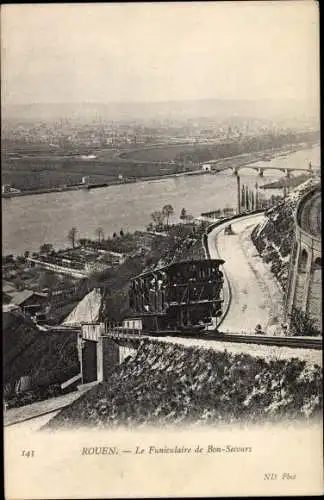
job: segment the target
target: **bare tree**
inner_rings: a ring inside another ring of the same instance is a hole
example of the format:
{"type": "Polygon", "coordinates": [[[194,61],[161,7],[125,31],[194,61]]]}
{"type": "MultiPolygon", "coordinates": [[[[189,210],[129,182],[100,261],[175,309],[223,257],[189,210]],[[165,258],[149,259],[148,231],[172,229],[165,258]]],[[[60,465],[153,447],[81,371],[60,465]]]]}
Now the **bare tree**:
{"type": "Polygon", "coordinates": [[[174,213],[174,208],[169,204],[168,204],[163,207],[162,212],[163,216],[167,218],[167,226],[169,226],[169,219],[174,213]]]}
{"type": "Polygon", "coordinates": [[[75,248],[76,237],[77,235],[77,229],[74,227],[73,227],[69,230],[68,235],[68,239],[72,244],[73,248],[75,248]]]}
{"type": "Polygon", "coordinates": [[[104,238],[104,234],[103,229],[102,227],[98,227],[95,232],[96,235],[98,239],[99,244],[104,238]]]}
{"type": "Polygon", "coordinates": [[[151,218],[153,219],[156,228],[162,225],[164,217],[162,212],[160,211],[153,211],[155,212],[151,213],[151,218]]]}
{"type": "Polygon", "coordinates": [[[185,208],[182,208],[181,211],[180,215],[180,219],[183,220],[186,218],[187,213],[185,208]]]}

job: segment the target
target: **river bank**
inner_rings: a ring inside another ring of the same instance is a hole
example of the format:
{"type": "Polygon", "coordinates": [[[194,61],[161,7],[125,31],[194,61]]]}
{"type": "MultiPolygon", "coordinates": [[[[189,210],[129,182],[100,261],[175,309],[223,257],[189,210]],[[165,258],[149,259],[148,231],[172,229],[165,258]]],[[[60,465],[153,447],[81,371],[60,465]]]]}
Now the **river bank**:
{"type": "Polygon", "coordinates": [[[309,174],[301,174],[288,180],[286,177],[273,182],[268,183],[263,185],[264,186],[260,186],[260,188],[265,190],[272,189],[282,189],[288,186],[288,184],[290,189],[291,189],[296,187],[303,183],[310,178],[309,174]]]}
{"type": "MultiPolygon", "coordinates": [[[[95,189],[83,189],[74,191],[40,194],[36,196],[25,196],[2,199],[2,215],[3,254],[23,255],[25,250],[35,253],[44,242],[51,243],[57,248],[65,248],[70,244],[67,235],[72,227],[77,228],[79,238],[93,238],[97,228],[101,227],[106,237],[111,236],[122,228],[125,233],[137,230],[145,230],[153,212],[160,206],[171,204],[175,210],[170,222],[176,224],[183,208],[194,217],[199,217],[201,213],[220,208],[236,208],[237,192],[237,182],[230,168],[223,169],[217,164],[218,174],[200,175],[186,175],[117,185],[95,189]]],[[[267,167],[264,177],[258,177],[256,171],[245,166],[240,173],[241,183],[254,190],[256,180],[259,186],[284,176],[280,171],[268,169],[280,166],[294,169],[303,168],[310,160],[314,166],[320,163],[320,148],[314,148],[293,153],[285,157],[281,156],[266,162],[258,161],[254,166],[267,167]]]]}
{"type": "Polygon", "coordinates": [[[118,185],[128,184],[179,177],[195,175],[203,175],[220,172],[231,167],[233,168],[245,166],[261,161],[270,161],[278,156],[281,157],[306,148],[309,146],[305,143],[293,146],[284,146],[275,150],[271,149],[250,153],[244,153],[215,160],[204,163],[211,165],[211,171],[202,169],[198,169],[182,172],[177,172],[169,174],[159,174],[155,176],[147,176],[130,178],[116,179],[101,183],[96,183],[78,184],[46,188],[36,189],[25,191],[11,191],[2,193],[2,198],[11,198],[25,196],[32,196],[41,194],[83,190],[89,190],[118,185]]]}

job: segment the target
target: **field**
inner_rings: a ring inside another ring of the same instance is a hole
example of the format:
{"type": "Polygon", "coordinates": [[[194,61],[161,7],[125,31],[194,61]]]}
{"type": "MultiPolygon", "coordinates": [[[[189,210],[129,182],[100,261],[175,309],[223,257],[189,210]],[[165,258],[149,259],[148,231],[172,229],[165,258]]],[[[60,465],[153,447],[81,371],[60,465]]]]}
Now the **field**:
{"type": "Polygon", "coordinates": [[[140,147],[126,151],[115,152],[106,148],[94,148],[90,152],[96,155],[96,159],[85,159],[74,156],[82,152],[73,150],[74,157],[70,151],[58,150],[46,150],[46,146],[30,148],[22,151],[20,146],[11,144],[10,148],[3,144],[2,165],[2,182],[20,190],[29,190],[41,188],[52,188],[64,185],[73,185],[81,182],[83,176],[90,176],[90,183],[115,183],[120,175],[129,179],[148,177],[157,177],[182,171],[182,166],[185,158],[188,165],[192,164],[192,170],[197,163],[228,158],[232,164],[235,156],[245,154],[251,156],[243,157],[239,160],[249,161],[263,153],[278,151],[307,139],[307,134],[301,134],[291,137],[283,134],[276,136],[268,135],[231,140],[213,144],[171,144],[162,146],[140,147]],[[21,155],[20,159],[12,153],[21,155]]]}
{"type": "Polygon", "coordinates": [[[138,148],[119,154],[120,158],[131,159],[138,161],[172,161],[179,155],[185,153],[193,153],[197,148],[197,146],[192,144],[173,144],[168,145],[158,146],[153,146],[145,148],[138,148]]]}
{"type": "Polygon", "coordinates": [[[36,157],[17,160],[4,161],[2,165],[2,184],[9,184],[16,189],[25,190],[29,190],[41,188],[52,188],[64,185],[71,185],[81,183],[83,176],[90,176],[90,183],[96,184],[117,182],[119,174],[126,178],[156,177],[167,174],[175,173],[177,169],[176,165],[172,165],[168,168],[149,163],[134,163],[131,161],[113,160],[101,161],[97,159],[93,160],[86,160],[71,158],[66,159],[54,158],[50,160],[42,160],[36,157]]]}

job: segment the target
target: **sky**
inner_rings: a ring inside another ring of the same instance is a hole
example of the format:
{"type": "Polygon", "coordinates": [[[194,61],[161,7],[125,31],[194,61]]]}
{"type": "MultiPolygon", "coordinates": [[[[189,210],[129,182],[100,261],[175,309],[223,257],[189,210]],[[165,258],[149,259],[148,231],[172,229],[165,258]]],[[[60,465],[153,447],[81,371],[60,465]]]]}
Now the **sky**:
{"type": "Polygon", "coordinates": [[[319,16],[317,2],[297,0],[296,1],[183,3],[89,4],[19,4],[2,6],[1,24],[2,100],[4,104],[163,101],[191,99],[294,99],[317,102],[319,98],[319,16]]]}

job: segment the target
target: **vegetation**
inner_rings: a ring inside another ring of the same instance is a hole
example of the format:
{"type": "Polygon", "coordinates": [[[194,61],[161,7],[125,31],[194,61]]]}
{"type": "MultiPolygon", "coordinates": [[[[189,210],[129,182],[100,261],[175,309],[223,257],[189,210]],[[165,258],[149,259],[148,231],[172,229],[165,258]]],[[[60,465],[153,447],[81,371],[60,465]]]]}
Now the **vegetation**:
{"type": "Polygon", "coordinates": [[[77,229],[74,227],[72,227],[69,231],[67,237],[68,239],[71,243],[73,248],[75,248],[76,239],[77,233],[77,229]]]}
{"type": "Polygon", "coordinates": [[[169,221],[170,217],[174,214],[174,209],[171,204],[166,204],[168,205],[163,206],[162,210],[158,210],[154,211],[151,215],[151,217],[155,225],[155,230],[159,231],[163,229],[163,225],[166,218],[166,229],[170,228],[169,227],[169,221]]]}
{"type": "MultiPolygon", "coordinates": [[[[95,234],[97,238],[99,243],[104,239],[104,232],[102,227],[98,227],[95,232],[95,234]]],[[[80,239],[79,241],[81,241],[80,239]]]]}
{"type": "Polygon", "coordinates": [[[300,133],[284,132],[280,133],[270,132],[269,133],[252,136],[241,136],[235,139],[225,139],[220,143],[205,145],[180,144],[176,145],[166,145],[162,147],[148,148],[140,148],[134,149],[128,152],[122,153],[121,157],[125,159],[132,159],[138,161],[173,161],[181,163],[193,163],[206,162],[212,159],[224,158],[240,154],[254,152],[270,148],[273,149],[282,147],[291,144],[297,144],[312,139],[315,134],[311,133],[300,133]]]}
{"type": "Polygon", "coordinates": [[[290,316],[290,334],[294,336],[320,336],[321,334],[320,330],[317,328],[316,321],[312,318],[305,312],[298,308],[294,307],[292,312],[290,316]]]}
{"type": "Polygon", "coordinates": [[[167,221],[167,226],[169,226],[169,219],[174,213],[174,208],[169,203],[162,208],[162,213],[165,219],[166,217],[167,221]]]}
{"type": "Polygon", "coordinates": [[[285,419],[296,419],[307,420],[322,415],[322,375],[320,367],[294,358],[288,360],[256,358],[248,354],[239,354],[194,348],[186,348],[180,345],[164,343],[142,341],[135,357],[126,359],[114,372],[107,381],[94,388],[67,408],[62,410],[46,427],[52,429],[83,426],[96,427],[107,427],[155,424],[161,426],[169,424],[182,426],[188,423],[215,425],[222,423],[242,423],[276,422],[285,419]]]}
{"type": "Polygon", "coordinates": [[[161,229],[161,228],[163,224],[164,216],[162,212],[157,210],[152,213],[151,212],[151,217],[155,225],[155,229],[157,230],[161,229]]]}
{"type": "MultiPolygon", "coordinates": [[[[291,256],[295,239],[295,232],[294,211],[300,198],[312,187],[313,183],[306,183],[294,191],[283,200],[281,200],[276,204],[265,212],[267,219],[266,223],[256,226],[252,232],[251,237],[254,244],[264,261],[271,264],[271,270],[278,280],[284,291],[287,285],[290,255],[291,256]]],[[[275,196],[272,201],[276,201],[275,196]]]]}
{"type": "MultiPolygon", "coordinates": [[[[47,145],[29,146],[30,150],[24,160],[3,158],[2,167],[2,183],[11,185],[16,188],[23,190],[47,189],[65,185],[70,186],[80,184],[83,176],[89,175],[89,167],[91,171],[91,182],[95,184],[106,183],[116,183],[120,174],[125,179],[130,179],[148,177],[157,177],[167,174],[173,174],[182,170],[182,165],[185,156],[187,164],[191,163],[207,161],[211,158],[220,159],[243,153],[252,153],[267,149],[272,150],[283,146],[318,140],[318,133],[272,133],[251,137],[243,137],[208,146],[193,146],[189,144],[175,145],[169,145],[159,148],[137,148],[128,153],[123,153],[120,159],[105,158],[104,150],[96,152],[98,158],[90,160],[84,160],[79,157],[83,148],[79,146],[75,152],[75,157],[62,157],[67,152],[54,150],[47,145]]],[[[13,150],[18,151],[19,144],[15,144],[13,150]]],[[[25,150],[28,145],[24,144],[25,150]]]]}
{"type": "Polygon", "coordinates": [[[60,333],[40,332],[32,321],[18,312],[3,313],[4,323],[3,327],[4,383],[4,394],[7,401],[15,396],[15,388],[22,377],[28,377],[31,385],[31,390],[45,389],[54,384],[59,384],[79,373],[79,364],[77,351],[76,334],[69,332],[60,333]]]}
{"type": "Polygon", "coordinates": [[[41,245],[39,250],[40,254],[44,254],[44,255],[48,254],[53,251],[53,245],[50,243],[45,243],[41,245]]]}
{"type": "MultiPolygon", "coordinates": [[[[91,277],[91,282],[93,287],[101,288],[102,292],[103,302],[102,309],[100,315],[101,320],[110,321],[122,321],[130,312],[128,306],[128,295],[130,279],[144,271],[160,266],[167,265],[175,261],[205,258],[204,251],[202,245],[202,238],[203,228],[197,228],[193,225],[187,225],[179,224],[163,228],[168,230],[164,236],[156,234],[152,240],[150,249],[140,249],[130,257],[121,265],[116,268],[108,269],[100,273],[94,273],[91,277]]],[[[133,242],[138,240],[139,235],[135,232],[133,242]]],[[[112,242],[118,243],[119,238],[115,238],[112,242]]],[[[128,236],[124,235],[122,241],[128,236]]]]}

